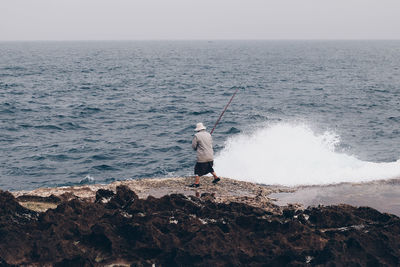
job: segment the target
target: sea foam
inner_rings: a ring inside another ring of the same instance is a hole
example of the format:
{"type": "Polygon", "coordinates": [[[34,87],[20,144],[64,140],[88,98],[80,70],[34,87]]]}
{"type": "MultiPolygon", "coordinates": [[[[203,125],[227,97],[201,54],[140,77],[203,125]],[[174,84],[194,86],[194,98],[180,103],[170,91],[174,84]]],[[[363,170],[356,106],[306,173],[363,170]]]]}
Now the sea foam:
{"type": "Polygon", "coordinates": [[[363,161],[354,156],[335,150],[340,143],[340,137],[332,131],[326,131],[318,135],[305,125],[296,125],[288,123],[280,123],[272,125],[268,125],[256,130],[250,134],[240,134],[232,137],[227,140],[223,149],[215,157],[215,169],[218,175],[246,181],[268,184],[275,184],[292,186],[299,185],[333,184],[344,182],[362,182],[400,177],[400,161],[385,163],[379,163],[363,161]]]}

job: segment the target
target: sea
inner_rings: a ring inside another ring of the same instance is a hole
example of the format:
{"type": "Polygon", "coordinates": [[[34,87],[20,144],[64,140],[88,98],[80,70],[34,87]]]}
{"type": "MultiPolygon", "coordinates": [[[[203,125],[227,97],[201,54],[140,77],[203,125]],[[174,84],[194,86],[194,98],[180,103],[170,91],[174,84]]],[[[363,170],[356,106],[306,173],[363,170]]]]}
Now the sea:
{"type": "Polygon", "coordinates": [[[60,186],[111,182],[121,180],[185,176],[192,176],[196,157],[191,145],[196,123],[203,122],[210,131],[236,90],[236,94],[213,133],[215,155],[214,168],[219,176],[271,185],[295,186],[304,185],[332,185],[346,183],[359,183],[400,178],[400,41],[317,41],[277,41],[70,41],[0,42],[0,189],[13,191],[60,186]]]}

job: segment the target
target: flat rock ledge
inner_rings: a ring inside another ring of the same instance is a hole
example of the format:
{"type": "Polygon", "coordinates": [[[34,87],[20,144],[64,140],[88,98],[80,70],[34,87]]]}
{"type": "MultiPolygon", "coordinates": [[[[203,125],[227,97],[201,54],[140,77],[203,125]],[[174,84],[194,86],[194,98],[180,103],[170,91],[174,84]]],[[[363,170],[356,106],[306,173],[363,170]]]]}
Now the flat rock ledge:
{"type": "Polygon", "coordinates": [[[16,191],[12,193],[23,206],[38,211],[44,211],[48,208],[54,208],[55,202],[53,202],[47,197],[55,196],[63,200],[68,200],[74,198],[78,198],[89,201],[94,201],[96,197],[96,192],[101,189],[116,192],[116,188],[122,185],[126,186],[137,194],[139,198],[145,199],[149,196],[159,198],[166,195],[173,194],[182,194],[188,196],[196,196],[205,199],[211,199],[218,203],[223,203],[238,202],[265,209],[272,212],[280,212],[280,208],[272,203],[274,199],[268,197],[269,194],[279,192],[288,192],[294,190],[283,187],[268,186],[226,178],[222,178],[218,184],[212,184],[213,177],[201,177],[200,188],[194,188],[188,186],[194,182],[194,177],[157,178],[119,181],[108,184],[96,184],[50,188],[39,188],[32,191],[16,191]]]}

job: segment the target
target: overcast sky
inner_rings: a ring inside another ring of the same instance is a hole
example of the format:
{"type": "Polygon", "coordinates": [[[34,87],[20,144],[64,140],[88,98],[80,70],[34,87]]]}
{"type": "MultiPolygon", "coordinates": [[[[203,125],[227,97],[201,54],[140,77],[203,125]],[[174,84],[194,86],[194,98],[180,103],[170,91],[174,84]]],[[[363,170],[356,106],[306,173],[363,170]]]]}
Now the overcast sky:
{"type": "Polygon", "coordinates": [[[0,40],[89,40],[194,39],[400,39],[400,0],[0,0],[0,40]]]}

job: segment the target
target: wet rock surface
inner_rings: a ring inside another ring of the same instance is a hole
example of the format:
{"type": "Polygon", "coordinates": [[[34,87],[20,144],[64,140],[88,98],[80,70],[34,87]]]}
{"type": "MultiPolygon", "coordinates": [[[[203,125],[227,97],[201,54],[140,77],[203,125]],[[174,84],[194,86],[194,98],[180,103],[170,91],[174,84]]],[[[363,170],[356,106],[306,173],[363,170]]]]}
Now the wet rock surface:
{"type": "Polygon", "coordinates": [[[354,206],[369,206],[383,212],[394,214],[400,217],[400,178],[388,180],[381,180],[359,183],[345,183],[328,185],[306,186],[296,187],[294,192],[288,192],[274,193],[268,196],[277,200],[276,204],[284,206],[290,203],[298,203],[304,206],[330,205],[347,204],[354,206]]]}
{"type": "Polygon", "coordinates": [[[113,190],[105,189],[99,190],[90,198],[70,198],[60,199],[58,206],[45,212],[35,212],[20,205],[11,193],[0,191],[0,265],[67,266],[101,266],[115,264],[119,266],[160,266],[316,266],[398,266],[400,262],[400,219],[393,215],[383,214],[373,209],[365,207],[356,208],[346,205],[301,209],[291,206],[283,210],[266,208],[238,202],[217,202],[217,197],[211,193],[203,193],[198,198],[194,195],[172,194],[156,198],[151,196],[141,198],[127,186],[119,185],[113,190]]]}

